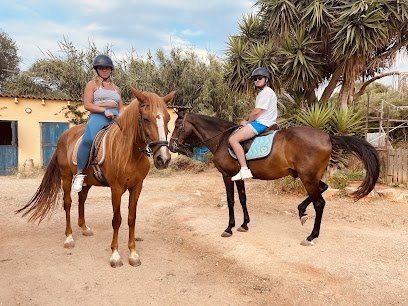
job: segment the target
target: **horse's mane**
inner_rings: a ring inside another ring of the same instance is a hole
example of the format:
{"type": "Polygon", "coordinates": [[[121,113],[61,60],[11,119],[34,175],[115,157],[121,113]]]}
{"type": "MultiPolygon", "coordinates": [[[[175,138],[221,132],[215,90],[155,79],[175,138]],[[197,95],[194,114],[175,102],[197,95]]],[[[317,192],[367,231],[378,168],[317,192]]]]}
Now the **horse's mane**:
{"type": "MultiPolygon", "coordinates": [[[[136,154],[141,154],[140,150],[136,149],[137,141],[142,139],[139,129],[139,119],[140,107],[146,105],[150,113],[157,113],[159,108],[166,112],[167,112],[166,107],[162,101],[156,94],[148,92],[142,92],[147,98],[146,103],[141,102],[137,99],[132,100],[130,104],[125,109],[121,115],[117,120],[120,127],[116,125],[112,129],[110,133],[110,149],[111,156],[115,158],[114,166],[117,174],[122,169],[124,169],[131,160],[134,159],[136,154]]],[[[143,143],[139,146],[144,149],[143,143]]]]}
{"type": "Polygon", "coordinates": [[[195,113],[188,113],[185,115],[187,115],[200,118],[205,122],[211,125],[219,127],[221,129],[227,129],[233,126],[237,126],[238,125],[230,121],[225,120],[220,118],[214,117],[209,116],[195,113]]]}

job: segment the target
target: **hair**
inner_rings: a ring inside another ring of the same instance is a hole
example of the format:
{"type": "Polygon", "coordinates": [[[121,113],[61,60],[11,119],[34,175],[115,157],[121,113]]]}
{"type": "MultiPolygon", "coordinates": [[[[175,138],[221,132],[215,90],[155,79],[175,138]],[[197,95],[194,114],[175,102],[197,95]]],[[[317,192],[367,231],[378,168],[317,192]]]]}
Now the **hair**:
{"type": "MultiPolygon", "coordinates": [[[[116,175],[119,175],[120,171],[125,168],[130,161],[135,158],[135,154],[139,152],[135,145],[137,141],[141,139],[141,132],[139,128],[139,116],[140,108],[143,104],[138,99],[134,99],[125,109],[124,111],[118,119],[119,126],[114,126],[110,132],[110,153],[112,157],[115,157],[115,162],[114,164],[116,175]]],[[[149,112],[156,114],[159,108],[167,112],[166,106],[161,101],[156,94],[148,92],[142,92],[146,97],[148,102],[149,112]]]]}
{"type": "MultiPolygon", "coordinates": [[[[92,79],[95,83],[97,86],[98,87],[102,86],[102,83],[103,79],[97,75],[95,75],[92,79]]],[[[113,81],[110,75],[109,80],[116,91],[119,93],[121,92],[119,88],[113,81]]]]}

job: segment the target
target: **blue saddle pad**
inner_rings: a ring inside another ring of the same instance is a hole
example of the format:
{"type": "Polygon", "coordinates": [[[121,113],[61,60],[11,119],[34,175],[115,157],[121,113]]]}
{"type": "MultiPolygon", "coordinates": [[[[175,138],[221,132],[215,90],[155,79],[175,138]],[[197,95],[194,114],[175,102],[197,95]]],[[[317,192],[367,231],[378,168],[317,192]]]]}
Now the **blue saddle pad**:
{"type": "MultiPolygon", "coordinates": [[[[245,153],[246,160],[258,159],[263,158],[269,155],[271,151],[272,146],[274,137],[277,131],[275,131],[265,136],[257,136],[252,143],[250,148],[246,154],[245,153]]],[[[234,152],[229,147],[228,150],[232,158],[236,159],[236,156],[234,152]]]]}

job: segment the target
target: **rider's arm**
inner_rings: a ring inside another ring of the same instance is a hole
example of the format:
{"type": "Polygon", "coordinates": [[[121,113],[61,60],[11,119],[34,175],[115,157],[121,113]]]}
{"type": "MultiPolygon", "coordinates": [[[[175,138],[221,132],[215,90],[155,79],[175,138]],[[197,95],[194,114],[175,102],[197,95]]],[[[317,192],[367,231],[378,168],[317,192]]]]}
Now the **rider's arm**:
{"type": "Polygon", "coordinates": [[[89,111],[95,113],[104,113],[104,107],[98,106],[93,103],[93,97],[94,93],[95,83],[94,81],[89,81],[86,86],[84,92],[84,98],[83,96],[84,104],[84,108],[89,111]]]}
{"type": "Polygon", "coordinates": [[[265,109],[258,108],[254,108],[252,112],[250,113],[248,121],[249,122],[256,120],[264,110],[265,109]]]}

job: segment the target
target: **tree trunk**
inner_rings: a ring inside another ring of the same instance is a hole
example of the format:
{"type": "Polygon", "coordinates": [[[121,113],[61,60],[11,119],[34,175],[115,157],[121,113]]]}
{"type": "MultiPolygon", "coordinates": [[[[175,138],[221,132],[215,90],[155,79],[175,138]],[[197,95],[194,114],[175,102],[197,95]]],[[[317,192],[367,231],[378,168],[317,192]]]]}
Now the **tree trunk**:
{"type": "Polygon", "coordinates": [[[324,103],[326,103],[331,96],[337,85],[342,75],[343,71],[343,65],[340,65],[334,72],[327,86],[326,86],[320,99],[319,102],[324,103]]]}
{"type": "Polygon", "coordinates": [[[364,92],[368,85],[369,85],[373,82],[381,78],[388,76],[396,75],[400,75],[401,73],[397,71],[394,72],[384,73],[374,77],[364,83],[361,87],[359,91],[355,94],[354,99],[355,100],[357,100],[364,92]]]}

